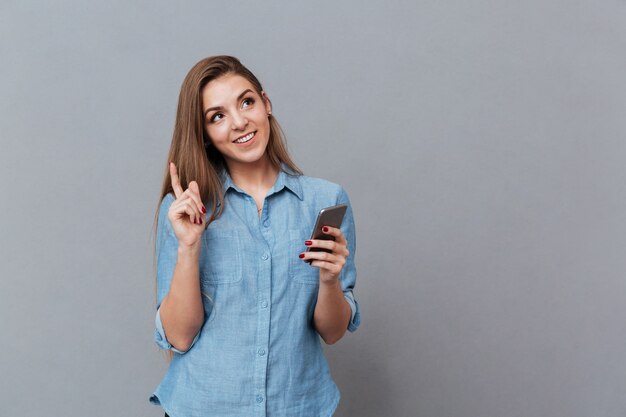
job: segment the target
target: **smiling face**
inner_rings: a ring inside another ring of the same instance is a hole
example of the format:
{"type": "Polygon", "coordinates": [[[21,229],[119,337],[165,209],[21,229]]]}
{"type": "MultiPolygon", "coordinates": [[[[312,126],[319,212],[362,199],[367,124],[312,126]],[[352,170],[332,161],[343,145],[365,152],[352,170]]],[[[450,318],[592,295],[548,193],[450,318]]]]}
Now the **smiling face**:
{"type": "Polygon", "coordinates": [[[223,155],[228,166],[255,163],[267,157],[266,150],[270,133],[270,126],[268,115],[271,110],[271,105],[264,92],[262,97],[257,93],[251,83],[244,77],[234,74],[227,74],[211,81],[201,90],[202,107],[204,116],[204,125],[210,139],[211,144],[223,155]]]}

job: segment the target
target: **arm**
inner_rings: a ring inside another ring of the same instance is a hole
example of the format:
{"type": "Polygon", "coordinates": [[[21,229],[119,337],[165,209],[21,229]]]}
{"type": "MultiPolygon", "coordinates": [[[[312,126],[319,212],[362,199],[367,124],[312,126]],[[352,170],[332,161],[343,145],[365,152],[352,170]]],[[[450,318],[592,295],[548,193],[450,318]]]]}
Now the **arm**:
{"type": "Polygon", "coordinates": [[[168,342],[177,350],[181,352],[187,351],[192,345],[195,340],[204,321],[204,312],[199,281],[199,264],[200,242],[192,246],[178,246],[178,256],[170,288],[168,293],[163,300],[160,306],[159,311],[163,330],[167,337],[168,342]]]}
{"type": "MultiPolygon", "coordinates": [[[[204,319],[204,311],[201,295],[199,275],[199,259],[202,239],[193,238],[179,241],[169,218],[169,211],[182,212],[185,208],[184,201],[173,206],[176,202],[172,194],[168,194],[161,203],[157,227],[157,311],[155,321],[155,342],[163,349],[170,349],[178,353],[184,353],[192,347],[199,335],[204,319]]],[[[201,233],[200,229],[195,233],[201,233]]]]}
{"type": "Polygon", "coordinates": [[[352,313],[351,308],[344,296],[339,280],[328,283],[320,282],[317,303],[314,312],[314,326],[326,344],[333,344],[340,340],[346,332],[352,313]]]}
{"type": "Polygon", "coordinates": [[[309,246],[323,247],[333,250],[332,254],[321,252],[304,252],[303,261],[309,257],[319,259],[311,264],[320,268],[320,283],[317,302],[314,312],[313,325],[326,343],[331,344],[335,343],[343,337],[346,329],[352,333],[360,326],[360,308],[353,291],[356,281],[356,268],[355,264],[356,244],[356,237],[354,220],[351,205],[346,192],[342,189],[336,204],[347,204],[348,208],[340,229],[329,228],[327,233],[335,236],[335,242],[313,240],[309,246]]]}

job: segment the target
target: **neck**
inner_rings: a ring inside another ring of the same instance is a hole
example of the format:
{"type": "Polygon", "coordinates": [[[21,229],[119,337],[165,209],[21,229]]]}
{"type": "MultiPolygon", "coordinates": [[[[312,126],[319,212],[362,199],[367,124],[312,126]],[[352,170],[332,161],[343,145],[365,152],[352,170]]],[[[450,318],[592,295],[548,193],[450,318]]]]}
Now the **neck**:
{"type": "Polygon", "coordinates": [[[240,188],[252,195],[259,191],[265,191],[273,186],[278,175],[278,170],[273,167],[266,155],[254,163],[239,163],[227,162],[229,173],[233,182],[240,188]]]}

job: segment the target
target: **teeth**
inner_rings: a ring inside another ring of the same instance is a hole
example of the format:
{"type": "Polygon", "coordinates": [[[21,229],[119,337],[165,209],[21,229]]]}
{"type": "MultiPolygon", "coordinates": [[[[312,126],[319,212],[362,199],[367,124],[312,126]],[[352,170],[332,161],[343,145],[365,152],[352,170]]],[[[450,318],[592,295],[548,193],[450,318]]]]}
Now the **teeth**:
{"type": "Polygon", "coordinates": [[[250,140],[254,136],[254,132],[251,133],[239,139],[235,140],[235,143],[244,143],[250,140]]]}

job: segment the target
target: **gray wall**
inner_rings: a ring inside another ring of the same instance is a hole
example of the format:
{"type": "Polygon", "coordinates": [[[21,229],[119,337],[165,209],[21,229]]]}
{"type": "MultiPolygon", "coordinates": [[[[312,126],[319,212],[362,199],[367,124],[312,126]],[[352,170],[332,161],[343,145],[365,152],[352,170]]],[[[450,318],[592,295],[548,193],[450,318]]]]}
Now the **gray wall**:
{"type": "Polygon", "coordinates": [[[152,339],[155,297],[150,232],[173,126],[178,89],[187,70],[203,56],[225,53],[236,55],[259,76],[288,135],[290,150],[306,173],[342,183],[350,194],[357,224],[359,276],[355,292],[362,306],[362,328],[326,349],[333,373],[343,395],[337,416],[509,417],[520,416],[626,416],[626,256],[626,80],[626,3],[622,1],[421,1],[386,3],[379,1],[308,2],[114,1],[4,1],[0,6],[1,257],[0,270],[0,414],[10,416],[162,416],[147,400],[168,366],[152,339]]]}

